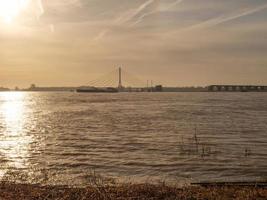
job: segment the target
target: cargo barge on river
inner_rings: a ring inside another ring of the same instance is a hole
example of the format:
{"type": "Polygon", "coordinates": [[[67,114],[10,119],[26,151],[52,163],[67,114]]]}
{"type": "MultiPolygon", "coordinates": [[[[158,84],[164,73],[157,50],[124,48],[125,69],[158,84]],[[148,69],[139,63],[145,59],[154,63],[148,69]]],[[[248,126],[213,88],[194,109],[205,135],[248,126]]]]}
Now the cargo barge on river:
{"type": "Polygon", "coordinates": [[[117,88],[109,87],[105,88],[89,87],[80,87],[82,88],[78,88],[76,91],[76,92],[81,93],[117,93],[119,92],[117,88]]]}

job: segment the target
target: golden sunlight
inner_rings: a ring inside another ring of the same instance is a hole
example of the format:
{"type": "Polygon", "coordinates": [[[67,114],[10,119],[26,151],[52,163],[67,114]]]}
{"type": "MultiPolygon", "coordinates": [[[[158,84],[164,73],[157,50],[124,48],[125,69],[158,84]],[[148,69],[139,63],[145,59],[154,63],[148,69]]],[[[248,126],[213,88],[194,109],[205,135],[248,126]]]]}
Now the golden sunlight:
{"type": "Polygon", "coordinates": [[[25,166],[26,162],[25,158],[27,157],[28,151],[28,146],[31,141],[31,137],[24,134],[25,117],[26,110],[25,105],[25,93],[15,92],[8,92],[4,93],[1,93],[0,98],[3,102],[0,108],[0,118],[4,121],[1,123],[5,124],[5,129],[4,134],[0,135],[0,153],[6,157],[12,163],[13,167],[17,167],[20,168],[25,166]]]}
{"type": "Polygon", "coordinates": [[[29,0],[0,0],[0,17],[3,22],[7,23],[11,23],[22,11],[26,9],[29,3],[29,0]]]}

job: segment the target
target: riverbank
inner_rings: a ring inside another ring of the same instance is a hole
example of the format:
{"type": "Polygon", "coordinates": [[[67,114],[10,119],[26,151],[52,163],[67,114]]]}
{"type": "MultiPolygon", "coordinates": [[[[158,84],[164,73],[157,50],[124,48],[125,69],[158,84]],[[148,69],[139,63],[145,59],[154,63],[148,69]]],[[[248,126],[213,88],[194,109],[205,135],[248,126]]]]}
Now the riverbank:
{"type": "Polygon", "coordinates": [[[190,186],[181,188],[172,186],[161,185],[143,184],[134,185],[132,184],[124,184],[116,186],[108,186],[104,187],[100,186],[92,186],[85,188],[72,188],[60,186],[45,186],[25,184],[2,183],[0,186],[0,199],[6,200],[21,199],[33,200],[42,199],[57,199],[73,200],[92,199],[96,200],[113,199],[179,199],[184,200],[205,199],[228,200],[228,199],[245,200],[251,200],[255,199],[259,200],[267,199],[267,188],[263,188],[250,186],[246,187],[235,186],[221,187],[212,186],[206,187],[194,187],[190,186]]]}

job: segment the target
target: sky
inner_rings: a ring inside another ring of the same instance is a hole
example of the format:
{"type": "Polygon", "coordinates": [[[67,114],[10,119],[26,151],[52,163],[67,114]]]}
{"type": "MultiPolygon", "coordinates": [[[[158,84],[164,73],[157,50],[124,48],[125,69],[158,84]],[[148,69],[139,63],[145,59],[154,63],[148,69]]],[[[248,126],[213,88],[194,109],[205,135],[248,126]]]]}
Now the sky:
{"type": "Polygon", "coordinates": [[[86,85],[92,80],[120,67],[142,80],[152,80],[156,84],[162,84],[166,86],[204,86],[212,84],[256,84],[267,85],[267,0],[126,0],[0,0],[0,86],[13,87],[26,87],[33,83],[42,86],[73,86],[86,85]]]}

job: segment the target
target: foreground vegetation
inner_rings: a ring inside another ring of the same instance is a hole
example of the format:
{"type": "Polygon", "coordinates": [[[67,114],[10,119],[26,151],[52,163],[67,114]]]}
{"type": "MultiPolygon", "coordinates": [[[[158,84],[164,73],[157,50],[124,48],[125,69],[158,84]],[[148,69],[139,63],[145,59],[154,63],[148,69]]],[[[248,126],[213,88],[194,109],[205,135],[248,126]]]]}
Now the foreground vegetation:
{"type": "Polygon", "coordinates": [[[230,199],[245,200],[260,200],[267,199],[267,188],[247,187],[241,187],[237,186],[225,187],[186,187],[182,188],[176,187],[172,187],[164,185],[136,184],[137,185],[129,184],[125,184],[114,186],[90,186],[86,188],[74,188],[55,186],[45,186],[25,184],[2,183],[0,186],[0,199],[7,200],[22,199],[43,200],[47,199],[78,200],[92,199],[97,200],[128,199],[134,200],[137,199],[171,199],[192,200],[207,199],[226,200],[230,199]]]}

